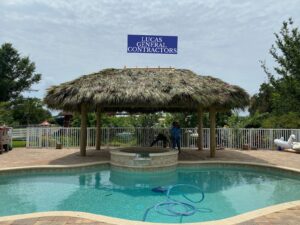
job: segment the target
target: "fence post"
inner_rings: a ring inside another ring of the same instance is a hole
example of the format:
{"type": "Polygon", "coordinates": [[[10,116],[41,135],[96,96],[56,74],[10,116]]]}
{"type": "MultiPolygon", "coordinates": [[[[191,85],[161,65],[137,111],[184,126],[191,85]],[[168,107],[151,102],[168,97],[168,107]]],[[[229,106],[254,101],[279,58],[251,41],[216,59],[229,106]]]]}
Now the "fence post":
{"type": "Polygon", "coordinates": [[[108,150],[110,146],[109,142],[110,136],[110,129],[108,126],[107,131],[107,146],[108,150]]]}
{"type": "Polygon", "coordinates": [[[29,127],[26,127],[26,148],[29,148],[29,127]]]}
{"type": "Polygon", "coordinates": [[[66,140],[66,148],[69,148],[69,128],[65,128],[66,130],[66,137],[67,135],[66,140]]]}
{"type": "Polygon", "coordinates": [[[42,146],[42,132],[41,128],[36,128],[38,129],[39,139],[39,145],[38,145],[40,149],[42,146]]]}
{"type": "Polygon", "coordinates": [[[252,134],[253,128],[251,128],[249,132],[250,133],[249,138],[249,148],[252,149],[252,134]]]}
{"type": "Polygon", "coordinates": [[[270,136],[269,145],[269,149],[273,150],[273,129],[270,129],[270,133],[269,138],[270,136]]]}

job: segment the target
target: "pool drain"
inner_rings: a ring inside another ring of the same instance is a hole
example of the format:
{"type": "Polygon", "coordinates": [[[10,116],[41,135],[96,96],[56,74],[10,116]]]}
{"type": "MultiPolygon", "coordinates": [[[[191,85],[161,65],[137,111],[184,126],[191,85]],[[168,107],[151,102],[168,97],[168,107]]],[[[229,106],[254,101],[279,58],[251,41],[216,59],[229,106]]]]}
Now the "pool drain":
{"type": "Polygon", "coordinates": [[[202,190],[198,187],[194,185],[186,184],[176,184],[178,185],[169,186],[166,190],[167,201],[159,203],[155,205],[148,208],[145,212],[143,217],[143,221],[146,221],[149,212],[153,209],[159,214],[167,216],[178,217],[180,217],[180,221],[181,223],[184,216],[189,216],[193,215],[197,212],[211,212],[211,210],[207,209],[199,209],[195,207],[192,203],[197,204],[195,203],[200,203],[204,200],[205,196],[202,190]],[[200,199],[195,201],[191,199],[184,193],[181,195],[188,201],[186,202],[176,200],[171,197],[171,193],[173,189],[177,188],[178,187],[188,187],[194,189],[195,189],[201,193],[201,197],[200,199]]]}

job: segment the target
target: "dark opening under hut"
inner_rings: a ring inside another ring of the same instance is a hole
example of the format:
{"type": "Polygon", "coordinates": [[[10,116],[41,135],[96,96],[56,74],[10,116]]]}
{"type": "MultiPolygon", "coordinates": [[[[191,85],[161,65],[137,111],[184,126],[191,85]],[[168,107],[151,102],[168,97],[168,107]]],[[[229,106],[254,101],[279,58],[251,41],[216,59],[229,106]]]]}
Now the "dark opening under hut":
{"type": "Polygon", "coordinates": [[[100,150],[101,142],[101,112],[125,111],[137,113],[147,113],[160,111],[171,112],[197,112],[198,116],[198,149],[202,150],[203,146],[202,135],[203,124],[202,121],[203,113],[207,111],[210,115],[210,153],[211,157],[215,156],[216,143],[215,132],[216,123],[215,118],[216,112],[224,111],[236,108],[243,108],[247,106],[249,102],[249,96],[246,91],[238,86],[229,84],[217,78],[210,76],[201,76],[196,74],[190,70],[185,69],[165,68],[126,68],[122,69],[107,69],[91,74],[82,76],[77,79],[55,86],[49,88],[44,99],[49,108],[75,112],[81,112],[80,152],[82,156],[86,156],[87,130],[87,112],[96,112],[97,116],[96,143],[96,149],[100,150]]]}

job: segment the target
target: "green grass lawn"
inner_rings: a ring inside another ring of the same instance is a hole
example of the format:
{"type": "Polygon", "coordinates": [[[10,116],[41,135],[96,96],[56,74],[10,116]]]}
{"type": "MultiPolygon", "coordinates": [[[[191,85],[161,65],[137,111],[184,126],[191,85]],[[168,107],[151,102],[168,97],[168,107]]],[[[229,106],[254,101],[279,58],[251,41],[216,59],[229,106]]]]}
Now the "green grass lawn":
{"type": "Polygon", "coordinates": [[[14,148],[26,147],[26,141],[22,140],[13,140],[12,145],[13,149],[14,148]]]}

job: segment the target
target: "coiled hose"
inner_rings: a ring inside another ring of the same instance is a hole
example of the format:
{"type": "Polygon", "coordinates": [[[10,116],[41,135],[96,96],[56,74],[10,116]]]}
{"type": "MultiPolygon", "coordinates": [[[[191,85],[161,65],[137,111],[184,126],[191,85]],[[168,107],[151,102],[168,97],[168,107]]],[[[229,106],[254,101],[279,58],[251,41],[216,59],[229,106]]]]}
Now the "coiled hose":
{"type": "MultiPolygon", "coordinates": [[[[190,203],[200,203],[204,200],[205,196],[203,191],[198,187],[194,185],[186,184],[177,184],[175,185],[169,186],[166,193],[167,199],[167,201],[159,203],[155,205],[148,208],[145,212],[143,217],[143,221],[146,221],[149,212],[153,209],[159,214],[167,216],[180,217],[180,222],[182,222],[183,217],[186,216],[190,216],[194,214],[198,211],[201,211],[198,209],[193,205],[190,203]],[[179,200],[172,199],[171,194],[172,190],[178,187],[189,187],[198,190],[201,194],[201,198],[198,200],[193,200],[186,196],[185,192],[181,195],[187,200],[187,202],[177,201],[179,200]],[[183,207],[183,211],[179,211],[174,209],[177,205],[183,207]]],[[[209,212],[210,210],[206,211],[209,212]]]]}

